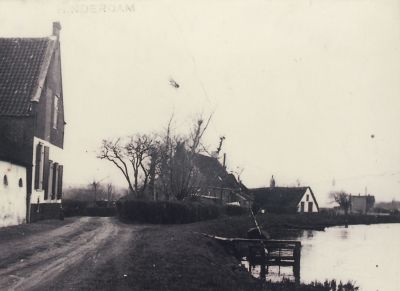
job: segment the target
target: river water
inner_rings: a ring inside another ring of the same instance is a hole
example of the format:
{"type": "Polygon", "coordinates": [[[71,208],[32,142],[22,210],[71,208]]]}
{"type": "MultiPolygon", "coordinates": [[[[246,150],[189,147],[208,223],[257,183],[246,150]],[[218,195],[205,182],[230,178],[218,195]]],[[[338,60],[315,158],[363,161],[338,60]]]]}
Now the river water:
{"type": "MultiPolygon", "coordinates": [[[[300,281],[306,283],[317,280],[321,282],[334,279],[346,283],[350,281],[364,291],[400,291],[400,224],[377,224],[373,225],[360,225],[345,227],[334,227],[328,228],[324,231],[298,231],[283,233],[273,238],[300,240],[302,244],[301,255],[300,281]]],[[[270,267],[266,280],[281,281],[283,277],[294,280],[292,267],[270,267]]],[[[259,265],[252,272],[255,277],[259,277],[259,265]]]]}
{"type": "Polygon", "coordinates": [[[302,242],[301,261],[301,270],[300,274],[302,282],[310,282],[316,280],[323,281],[326,279],[331,279],[342,280],[342,282],[352,281],[363,290],[384,290],[393,291],[400,290],[400,224],[377,224],[373,225],[361,225],[345,227],[334,227],[328,228],[324,231],[304,231],[296,238],[302,242]]]}

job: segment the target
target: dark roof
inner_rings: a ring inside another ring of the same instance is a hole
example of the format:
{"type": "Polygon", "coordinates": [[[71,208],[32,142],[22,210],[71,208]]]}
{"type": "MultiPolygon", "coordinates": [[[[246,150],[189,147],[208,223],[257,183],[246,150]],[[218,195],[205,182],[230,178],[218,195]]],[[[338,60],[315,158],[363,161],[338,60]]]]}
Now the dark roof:
{"type": "MultiPolygon", "coordinates": [[[[263,205],[266,205],[270,207],[281,208],[292,208],[297,206],[303,196],[306,192],[309,187],[268,187],[264,188],[260,188],[252,189],[249,191],[252,192],[254,196],[256,201],[263,205]]],[[[312,193],[311,188],[310,191],[312,193]]]]}
{"type": "Polygon", "coordinates": [[[50,37],[46,38],[0,38],[0,116],[14,116],[29,115],[31,102],[37,92],[43,71],[47,71],[48,65],[52,51],[54,41],[50,37]]]}
{"type": "Polygon", "coordinates": [[[206,180],[208,185],[212,187],[228,188],[235,189],[240,189],[240,186],[236,179],[234,175],[227,172],[225,166],[221,165],[217,158],[207,156],[200,154],[196,154],[194,159],[196,167],[200,172],[206,180]]]}

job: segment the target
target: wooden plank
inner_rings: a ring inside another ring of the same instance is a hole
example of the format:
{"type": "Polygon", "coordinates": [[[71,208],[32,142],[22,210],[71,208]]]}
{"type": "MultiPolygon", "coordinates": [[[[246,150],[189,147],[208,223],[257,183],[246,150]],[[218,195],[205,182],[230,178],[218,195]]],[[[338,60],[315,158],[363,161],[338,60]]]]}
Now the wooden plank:
{"type": "Polygon", "coordinates": [[[218,240],[232,242],[249,242],[258,243],[275,244],[279,243],[286,244],[296,244],[294,245],[301,244],[301,242],[300,241],[290,240],[280,240],[268,239],[270,240],[264,239],[257,239],[237,238],[229,238],[212,235],[205,233],[199,233],[207,237],[213,238],[218,240]]]}
{"type": "Polygon", "coordinates": [[[282,261],[277,262],[273,261],[269,261],[265,263],[267,264],[265,265],[270,266],[289,266],[293,267],[295,264],[294,262],[282,261]]]}

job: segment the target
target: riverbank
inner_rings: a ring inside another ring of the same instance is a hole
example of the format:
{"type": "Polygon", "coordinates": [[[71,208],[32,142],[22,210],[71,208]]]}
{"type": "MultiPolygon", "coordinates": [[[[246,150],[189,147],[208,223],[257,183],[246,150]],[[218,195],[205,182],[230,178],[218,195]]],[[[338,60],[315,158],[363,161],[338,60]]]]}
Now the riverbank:
{"type": "MultiPolygon", "coordinates": [[[[109,266],[93,275],[96,281],[92,286],[98,288],[107,284],[116,287],[116,290],[126,290],[122,287],[129,286],[129,290],[223,290],[296,290],[300,291],[311,290],[332,290],[330,283],[303,284],[296,286],[290,282],[268,284],[252,277],[239,263],[221,244],[214,240],[203,236],[201,232],[230,237],[245,237],[248,228],[253,226],[251,219],[247,216],[239,217],[224,217],[219,219],[182,225],[175,225],[159,226],[150,225],[137,234],[136,240],[132,242],[129,252],[125,254],[126,260],[124,268],[126,275],[123,279],[113,274],[113,269],[109,266]]],[[[341,290],[356,290],[351,288],[341,290]]]]}
{"type": "MultiPolygon", "coordinates": [[[[257,215],[256,218],[261,228],[269,233],[274,238],[279,238],[282,231],[289,232],[287,231],[315,230],[322,231],[327,227],[364,224],[365,225],[391,223],[400,223],[400,216],[382,216],[362,215],[334,216],[322,213],[316,214],[267,214],[257,215]]],[[[217,220],[205,221],[198,224],[202,231],[214,235],[228,237],[245,237],[248,229],[255,226],[253,219],[249,216],[244,215],[235,217],[224,217],[217,220]]]]}
{"type": "MultiPolygon", "coordinates": [[[[115,218],[101,218],[95,217],[69,218],[64,221],[46,221],[1,229],[0,234],[0,243],[6,244],[14,251],[4,255],[8,257],[5,272],[12,266],[16,268],[24,267],[21,262],[33,266],[36,274],[47,274],[46,280],[40,275],[39,278],[54,290],[223,290],[332,290],[321,284],[312,284],[296,286],[289,282],[277,284],[268,284],[252,277],[224,247],[213,239],[205,237],[200,233],[205,233],[228,237],[245,237],[248,229],[255,226],[250,216],[246,215],[235,217],[223,217],[213,220],[181,225],[150,225],[121,223],[115,218]],[[58,266],[64,266],[49,274],[47,270],[50,258],[58,266]],[[52,253],[62,252],[68,254],[72,252],[80,253],[72,260],[70,255],[59,256],[52,253]],[[73,260],[81,260],[78,265],[73,260]]],[[[311,226],[311,216],[294,215],[290,216],[278,216],[268,215],[259,219],[267,230],[274,234],[273,229],[283,229],[283,225],[300,226],[311,226]]],[[[322,219],[314,217],[313,221],[320,226],[322,219]]],[[[25,276],[33,276],[29,273],[25,276]]]]}
{"type": "Polygon", "coordinates": [[[327,227],[337,226],[366,224],[364,225],[387,223],[400,223],[400,215],[389,215],[385,216],[375,215],[333,215],[326,213],[317,213],[313,214],[284,214],[280,215],[274,214],[257,215],[258,222],[265,228],[278,228],[312,230],[322,230],[327,227]]]}

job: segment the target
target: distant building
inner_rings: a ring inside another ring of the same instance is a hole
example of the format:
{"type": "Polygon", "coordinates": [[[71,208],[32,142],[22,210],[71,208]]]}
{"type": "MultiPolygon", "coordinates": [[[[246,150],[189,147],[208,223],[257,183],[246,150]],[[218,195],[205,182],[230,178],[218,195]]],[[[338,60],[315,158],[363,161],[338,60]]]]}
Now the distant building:
{"type": "Polygon", "coordinates": [[[229,203],[238,205],[245,207],[249,207],[251,203],[251,198],[246,191],[248,190],[242,183],[238,181],[232,173],[228,173],[225,166],[225,154],[222,165],[219,161],[217,157],[213,157],[200,154],[195,154],[194,161],[195,169],[198,173],[198,177],[193,190],[203,197],[206,197],[210,199],[214,199],[223,204],[227,204],[229,203]]]}
{"type": "Polygon", "coordinates": [[[13,225],[45,218],[59,217],[62,196],[63,164],[61,155],[64,142],[64,109],[62,84],[59,33],[62,28],[57,21],[53,26],[53,36],[38,38],[0,38],[0,186],[0,226],[13,225]]]}
{"type": "Polygon", "coordinates": [[[374,206],[375,201],[375,197],[371,195],[361,195],[355,196],[351,195],[350,198],[350,213],[357,214],[365,214],[369,212],[374,206]]]}
{"type": "Polygon", "coordinates": [[[250,189],[250,191],[254,197],[254,205],[268,212],[277,213],[315,213],[319,212],[319,207],[313,191],[310,187],[278,187],[270,187],[250,189]]]}

